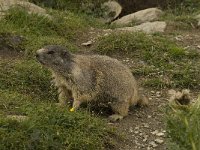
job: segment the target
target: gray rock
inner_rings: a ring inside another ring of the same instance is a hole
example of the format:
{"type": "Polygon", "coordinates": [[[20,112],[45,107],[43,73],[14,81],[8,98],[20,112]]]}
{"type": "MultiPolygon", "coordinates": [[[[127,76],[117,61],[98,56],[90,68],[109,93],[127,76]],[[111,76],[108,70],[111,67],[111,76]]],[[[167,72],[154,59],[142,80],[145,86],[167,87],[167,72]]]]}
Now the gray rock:
{"type": "Polygon", "coordinates": [[[155,139],[155,142],[158,144],[162,144],[164,141],[165,140],[159,139],[155,139]]]}
{"type": "Polygon", "coordinates": [[[120,25],[126,25],[132,23],[132,22],[143,23],[145,22],[158,20],[161,15],[163,14],[162,10],[161,10],[157,8],[151,8],[143,10],[130,14],[125,16],[113,22],[113,24],[120,25]]]}
{"type": "Polygon", "coordinates": [[[154,148],[158,146],[154,141],[151,141],[149,144],[154,148]]]}
{"type": "Polygon", "coordinates": [[[80,45],[85,46],[90,46],[93,42],[92,41],[88,41],[88,42],[83,43],[80,45]]]}
{"type": "Polygon", "coordinates": [[[166,28],[167,25],[166,22],[160,21],[157,21],[153,22],[147,22],[137,26],[131,27],[127,27],[119,28],[115,29],[119,31],[134,32],[141,31],[145,33],[150,34],[158,32],[164,32],[166,28]]]}
{"type": "Polygon", "coordinates": [[[29,118],[27,116],[15,115],[9,115],[6,117],[12,120],[15,120],[19,122],[21,122],[27,120],[29,118]]]}
{"type": "Polygon", "coordinates": [[[24,0],[0,0],[0,18],[3,18],[5,15],[6,11],[13,7],[18,6],[25,9],[25,11],[26,9],[28,13],[32,13],[44,16],[50,18],[52,17],[46,13],[46,10],[34,4],[24,0]]]}
{"type": "Polygon", "coordinates": [[[103,3],[101,7],[105,10],[103,18],[104,17],[106,20],[106,22],[110,22],[115,19],[119,16],[122,10],[122,7],[118,2],[114,1],[109,1],[104,3],[103,3]]]}
{"type": "Polygon", "coordinates": [[[157,134],[155,135],[160,137],[166,135],[162,132],[158,132],[160,133],[155,133],[157,134]]]}

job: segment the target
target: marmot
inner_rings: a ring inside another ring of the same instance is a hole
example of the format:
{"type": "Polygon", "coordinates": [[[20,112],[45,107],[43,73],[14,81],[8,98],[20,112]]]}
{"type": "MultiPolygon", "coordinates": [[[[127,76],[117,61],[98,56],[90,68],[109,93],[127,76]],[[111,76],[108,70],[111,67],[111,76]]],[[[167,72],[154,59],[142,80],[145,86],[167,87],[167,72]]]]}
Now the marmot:
{"type": "Polygon", "coordinates": [[[111,58],[107,56],[97,55],[83,55],[73,54],[69,52],[66,48],[58,45],[50,45],[36,51],[36,57],[40,63],[49,68],[52,72],[53,76],[55,79],[55,84],[58,88],[59,96],[59,103],[64,106],[69,98],[73,98],[73,109],[77,109],[81,103],[85,102],[96,101],[104,102],[109,104],[115,114],[111,115],[109,118],[113,121],[119,120],[128,115],[129,106],[138,104],[141,105],[146,105],[148,101],[140,97],[138,93],[138,89],[136,81],[131,72],[128,68],[116,59],[111,58]]]}

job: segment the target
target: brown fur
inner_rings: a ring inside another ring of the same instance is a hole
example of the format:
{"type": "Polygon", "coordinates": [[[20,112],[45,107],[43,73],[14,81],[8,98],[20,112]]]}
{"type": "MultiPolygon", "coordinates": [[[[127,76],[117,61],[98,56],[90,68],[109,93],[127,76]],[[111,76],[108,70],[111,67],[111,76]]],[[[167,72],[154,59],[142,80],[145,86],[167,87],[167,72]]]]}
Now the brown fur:
{"type": "Polygon", "coordinates": [[[59,100],[62,105],[66,104],[66,100],[72,98],[74,99],[73,108],[77,109],[82,102],[96,101],[100,101],[109,104],[115,114],[110,116],[111,121],[115,121],[128,115],[129,106],[139,104],[146,105],[148,101],[142,98],[138,95],[138,89],[137,84],[130,70],[120,62],[118,60],[111,58],[107,56],[95,55],[78,55],[72,54],[67,51],[62,47],[58,46],[49,46],[37,51],[37,57],[40,62],[52,70],[52,73],[55,79],[54,80],[55,85],[58,87],[59,95],[59,100]],[[53,51],[55,52],[48,52],[53,51]],[[52,53],[54,54],[47,54],[52,53]]]}

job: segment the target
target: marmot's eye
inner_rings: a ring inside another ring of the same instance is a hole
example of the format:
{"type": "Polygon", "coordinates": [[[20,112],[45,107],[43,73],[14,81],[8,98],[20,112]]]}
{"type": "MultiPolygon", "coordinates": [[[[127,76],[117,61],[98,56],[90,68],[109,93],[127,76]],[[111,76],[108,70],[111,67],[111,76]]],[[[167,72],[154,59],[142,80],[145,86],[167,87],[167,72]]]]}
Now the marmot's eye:
{"type": "Polygon", "coordinates": [[[56,52],[54,51],[48,51],[47,54],[54,54],[56,52]]]}

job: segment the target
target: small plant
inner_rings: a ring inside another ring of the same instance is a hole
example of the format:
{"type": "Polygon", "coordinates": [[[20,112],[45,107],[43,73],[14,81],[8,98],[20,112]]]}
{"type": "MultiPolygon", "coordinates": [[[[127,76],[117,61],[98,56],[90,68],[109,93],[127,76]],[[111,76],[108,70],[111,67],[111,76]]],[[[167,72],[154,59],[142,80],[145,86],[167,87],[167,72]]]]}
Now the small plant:
{"type": "Polygon", "coordinates": [[[200,122],[199,118],[200,112],[200,98],[198,98],[198,99],[195,103],[188,106],[182,106],[178,104],[173,104],[175,103],[169,104],[169,105],[166,112],[167,126],[167,130],[168,134],[170,137],[170,145],[169,149],[183,150],[196,150],[200,149],[200,141],[199,136],[200,138],[200,122]]]}

